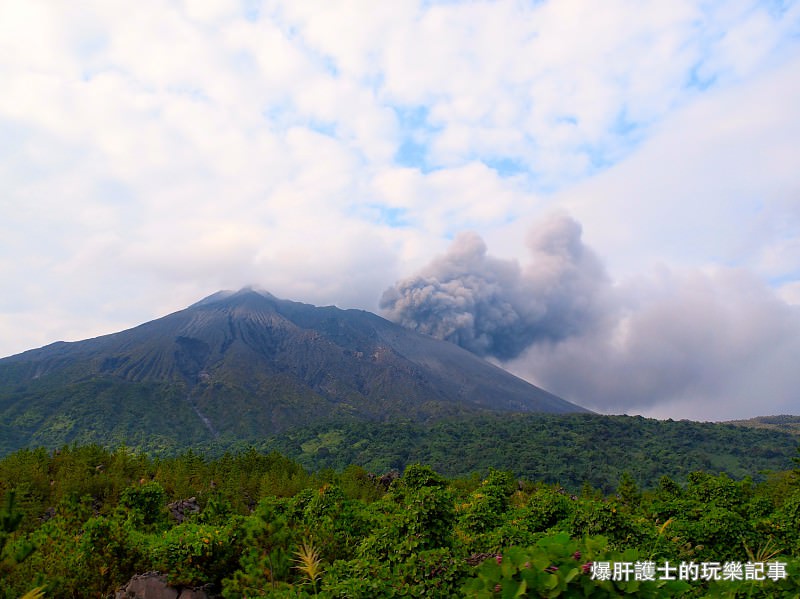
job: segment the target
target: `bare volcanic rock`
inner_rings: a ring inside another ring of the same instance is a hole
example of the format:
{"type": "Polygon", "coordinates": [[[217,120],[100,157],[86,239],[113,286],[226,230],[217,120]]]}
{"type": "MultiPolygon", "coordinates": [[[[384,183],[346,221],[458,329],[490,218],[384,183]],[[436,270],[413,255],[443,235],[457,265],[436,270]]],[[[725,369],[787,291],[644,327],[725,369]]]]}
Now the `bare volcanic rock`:
{"type": "Polygon", "coordinates": [[[125,586],[116,592],[115,599],[210,599],[214,597],[207,588],[173,587],[168,585],[166,577],[158,572],[150,572],[134,576],[125,586]]]}

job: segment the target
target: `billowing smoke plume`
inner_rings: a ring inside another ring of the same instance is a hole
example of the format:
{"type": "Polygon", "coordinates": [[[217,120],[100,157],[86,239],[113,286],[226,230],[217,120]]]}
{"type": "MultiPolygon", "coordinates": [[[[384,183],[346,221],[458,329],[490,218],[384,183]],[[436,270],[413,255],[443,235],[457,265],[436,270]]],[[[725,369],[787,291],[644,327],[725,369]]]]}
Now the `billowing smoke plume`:
{"type": "Polygon", "coordinates": [[[383,294],[381,306],[388,318],[407,327],[457,344],[477,354],[507,360],[515,357],[536,342],[557,342],[591,329],[605,310],[602,306],[609,283],[603,267],[593,252],[581,242],[581,226],[568,216],[558,215],[548,219],[532,230],[528,240],[531,255],[529,263],[523,268],[515,261],[498,259],[487,255],[486,245],[476,233],[466,233],[457,237],[445,255],[439,257],[415,276],[399,282],[383,294]]]}
{"type": "Polygon", "coordinates": [[[445,254],[436,259],[416,275],[400,282],[385,292],[380,304],[389,318],[405,326],[453,342],[480,355],[497,358],[511,371],[579,405],[605,412],[630,412],[662,417],[675,416],[714,420],[782,413],[800,413],[800,369],[796,368],[800,347],[800,307],[784,302],[756,276],[734,269],[676,271],[663,266],[646,275],[612,285],[596,255],[581,242],[581,226],[567,216],[555,216],[537,225],[528,236],[530,255],[525,265],[491,257],[479,235],[461,234],[445,254]]]}

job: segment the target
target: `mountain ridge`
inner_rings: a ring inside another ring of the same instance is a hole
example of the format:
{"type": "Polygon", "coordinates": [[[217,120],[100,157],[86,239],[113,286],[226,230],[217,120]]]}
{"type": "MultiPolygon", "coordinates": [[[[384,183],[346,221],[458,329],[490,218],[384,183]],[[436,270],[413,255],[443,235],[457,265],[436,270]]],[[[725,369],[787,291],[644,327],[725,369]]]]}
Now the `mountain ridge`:
{"type": "Polygon", "coordinates": [[[81,341],[56,343],[0,359],[0,411],[8,429],[18,428],[12,448],[19,444],[19,431],[35,442],[105,441],[144,437],[148,432],[167,439],[171,431],[181,431],[195,438],[257,438],[301,424],[341,415],[378,422],[400,416],[419,422],[483,411],[566,413],[587,411],[516,377],[457,346],[407,330],[365,310],[343,310],[333,306],[319,307],[277,298],[264,290],[246,289],[217,292],[184,309],[122,331],[81,341]]]}

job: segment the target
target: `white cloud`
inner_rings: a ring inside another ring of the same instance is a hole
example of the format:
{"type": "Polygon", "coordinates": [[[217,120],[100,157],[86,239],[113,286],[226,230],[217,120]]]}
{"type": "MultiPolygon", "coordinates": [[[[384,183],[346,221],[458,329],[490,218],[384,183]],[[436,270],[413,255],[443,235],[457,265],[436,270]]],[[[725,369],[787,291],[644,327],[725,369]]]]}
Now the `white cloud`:
{"type": "Polygon", "coordinates": [[[793,281],[780,286],[777,291],[779,297],[788,304],[796,306],[800,306],[800,281],[793,281]]]}
{"type": "Polygon", "coordinates": [[[584,236],[616,274],[632,275],[660,262],[680,268],[719,264],[748,268],[795,299],[798,258],[797,118],[800,5],[751,2],[608,2],[590,12],[580,2],[325,2],[143,1],[133,10],[114,2],[54,3],[38,0],[8,0],[0,5],[0,177],[0,275],[15,292],[0,300],[0,356],[62,337],[77,338],[134,324],[185,305],[218,288],[255,283],[293,299],[375,308],[382,288],[425,263],[462,229],[478,230],[494,250],[509,258],[525,255],[521,232],[544,210],[566,205],[584,226],[584,236]]]}
{"type": "Polygon", "coordinates": [[[800,159],[792,149],[800,133],[800,124],[792,116],[800,99],[800,82],[789,74],[800,68],[800,60],[795,59],[755,79],[749,86],[735,86],[709,94],[663,122],[637,153],[596,177],[589,179],[556,197],[585,225],[591,243],[609,257],[612,270],[630,273],[643,270],[664,259],[687,265],[697,262],[747,266],[768,277],[797,272],[800,256],[795,251],[800,227],[800,159]]]}

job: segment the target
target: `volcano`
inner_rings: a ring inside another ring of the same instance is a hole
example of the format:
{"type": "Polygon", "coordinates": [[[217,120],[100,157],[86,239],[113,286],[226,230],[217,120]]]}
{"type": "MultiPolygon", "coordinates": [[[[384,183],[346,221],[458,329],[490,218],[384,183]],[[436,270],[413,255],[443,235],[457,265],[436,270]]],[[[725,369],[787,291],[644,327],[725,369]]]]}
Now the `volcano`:
{"type": "Polygon", "coordinates": [[[0,451],[5,453],[24,446],[56,446],[72,442],[122,443],[152,448],[196,445],[205,441],[255,439],[328,418],[344,417],[376,421],[399,419],[423,422],[484,411],[563,413],[588,411],[530,384],[452,344],[412,332],[367,311],[320,307],[279,299],[264,291],[248,288],[236,292],[220,291],[180,311],[127,330],[79,342],[59,342],[0,360],[0,451]]]}

